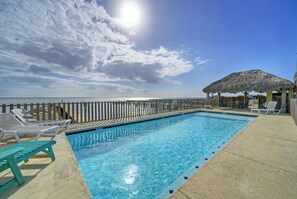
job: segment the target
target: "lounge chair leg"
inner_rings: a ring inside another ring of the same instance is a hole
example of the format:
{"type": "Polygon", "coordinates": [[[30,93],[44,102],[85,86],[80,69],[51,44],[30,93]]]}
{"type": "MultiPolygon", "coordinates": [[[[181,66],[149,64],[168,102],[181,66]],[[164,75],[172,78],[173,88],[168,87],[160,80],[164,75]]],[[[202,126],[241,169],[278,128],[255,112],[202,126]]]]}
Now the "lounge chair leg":
{"type": "Polygon", "coordinates": [[[19,135],[15,132],[16,133],[13,133],[14,136],[17,142],[21,142],[19,135]]]}
{"type": "Polygon", "coordinates": [[[59,128],[59,129],[56,129],[58,130],[54,133],[54,137],[56,137],[59,133],[60,130],[61,130],[62,133],[62,129],[59,128]]]}
{"type": "Polygon", "coordinates": [[[18,184],[20,185],[24,184],[25,181],[21,172],[13,156],[12,155],[9,159],[8,157],[8,164],[9,164],[13,174],[14,174],[14,176],[18,184]]]}
{"type": "Polygon", "coordinates": [[[46,150],[42,150],[42,151],[50,156],[52,161],[56,160],[55,159],[55,156],[51,146],[50,147],[49,146],[47,150],[45,149],[46,150]]]}
{"type": "Polygon", "coordinates": [[[56,160],[55,159],[55,156],[53,151],[52,148],[53,147],[49,147],[48,149],[50,157],[51,157],[52,161],[56,160]]]}
{"type": "Polygon", "coordinates": [[[40,134],[39,132],[35,138],[35,140],[38,140],[40,137],[42,133],[41,131],[40,134]]]}

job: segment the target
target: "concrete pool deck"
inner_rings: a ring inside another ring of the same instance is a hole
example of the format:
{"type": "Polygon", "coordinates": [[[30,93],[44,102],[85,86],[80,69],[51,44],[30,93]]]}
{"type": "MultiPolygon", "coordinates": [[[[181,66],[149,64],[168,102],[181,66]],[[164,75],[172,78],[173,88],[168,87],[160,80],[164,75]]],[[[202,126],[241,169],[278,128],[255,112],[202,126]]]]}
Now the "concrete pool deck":
{"type": "MultiPolygon", "coordinates": [[[[172,194],[171,198],[279,198],[296,198],[297,192],[297,128],[292,119],[289,115],[261,115],[230,143],[196,173],[181,187],[172,194]]],[[[26,179],[26,183],[20,187],[16,185],[0,194],[0,198],[90,198],[90,194],[80,172],[74,155],[65,134],[61,134],[54,139],[58,142],[53,148],[57,159],[52,163],[49,158],[39,155],[36,158],[30,159],[29,163],[21,164],[21,170],[26,179]]],[[[113,123],[120,124],[157,118],[183,113],[180,111],[131,119],[89,124],[74,125],[70,128],[72,133],[82,128],[99,128],[103,126],[109,126],[113,123]]],[[[250,114],[252,113],[215,109],[197,109],[218,112],[226,112],[238,114],[250,114]]],[[[0,172],[0,181],[11,176],[10,171],[0,172]]],[[[14,139],[7,138],[4,143],[0,143],[0,148],[9,144],[14,139]]]]}
{"type": "Polygon", "coordinates": [[[297,194],[297,128],[291,117],[284,115],[259,115],[251,125],[250,125],[215,156],[177,190],[173,194],[170,199],[226,198],[296,198],[297,194]]]}

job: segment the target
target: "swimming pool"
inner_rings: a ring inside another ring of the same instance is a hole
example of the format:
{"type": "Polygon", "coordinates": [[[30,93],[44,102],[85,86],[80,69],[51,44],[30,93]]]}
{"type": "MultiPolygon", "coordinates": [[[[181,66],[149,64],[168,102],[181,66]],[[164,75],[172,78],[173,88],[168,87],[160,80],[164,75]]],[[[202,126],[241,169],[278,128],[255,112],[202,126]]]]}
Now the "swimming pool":
{"type": "Polygon", "coordinates": [[[165,198],[180,186],[195,172],[210,159],[226,144],[244,128],[253,121],[254,117],[240,116],[235,115],[199,112],[187,114],[155,120],[91,131],[67,136],[76,157],[81,171],[93,198],[165,198]]]}

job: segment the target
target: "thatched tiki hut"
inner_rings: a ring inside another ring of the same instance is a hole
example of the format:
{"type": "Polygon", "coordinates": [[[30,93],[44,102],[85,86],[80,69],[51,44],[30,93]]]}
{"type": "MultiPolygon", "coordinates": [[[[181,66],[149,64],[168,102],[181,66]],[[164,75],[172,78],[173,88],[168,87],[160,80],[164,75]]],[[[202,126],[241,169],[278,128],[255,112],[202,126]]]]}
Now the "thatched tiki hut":
{"type": "Polygon", "coordinates": [[[260,93],[267,92],[267,101],[272,101],[272,91],[277,91],[282,93],[282,99],[281,106],[285,112],[286,103],[287,105],[286,98],[287,92],[289,92],[289,100],[293,95],[294,84],[290,81],[276,76],[259,70],[251,70],[249,71],[245,71],[241,72],[233,73],[209,85],[202,90],[206,93],[209,98],[209,93],[218,93],[219,101],[221,93],[234,93],[243,92],[245,96],[245,103],[247,103],[247,96],[248,92],[254,91],[260,93]]]}

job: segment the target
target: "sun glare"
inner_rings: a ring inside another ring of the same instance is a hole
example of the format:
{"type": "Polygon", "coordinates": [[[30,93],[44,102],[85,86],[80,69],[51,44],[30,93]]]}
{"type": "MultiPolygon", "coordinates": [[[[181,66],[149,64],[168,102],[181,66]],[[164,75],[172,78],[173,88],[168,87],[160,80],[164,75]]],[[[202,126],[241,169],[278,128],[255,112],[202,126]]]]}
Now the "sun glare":
{"type": "Polygon", "coordinates": [[[140,24],[142,16],[141,15],[141,10],[138,4],[132,1],[127,1],[129,2],[125,2],[121,7],[120,12],[120,16],[123,21],[123,23],[130,28],[138,26],[140,24]]]}

